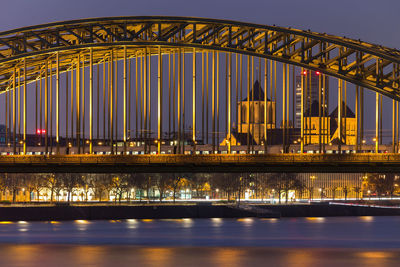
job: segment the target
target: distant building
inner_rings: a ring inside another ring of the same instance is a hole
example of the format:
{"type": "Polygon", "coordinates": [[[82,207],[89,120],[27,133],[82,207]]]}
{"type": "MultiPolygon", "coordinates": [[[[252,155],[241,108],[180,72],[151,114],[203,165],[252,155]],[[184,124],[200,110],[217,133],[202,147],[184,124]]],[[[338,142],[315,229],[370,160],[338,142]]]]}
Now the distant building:
{"type": "MultiPolygon", "coordinates": [[[[311,78],[311,83],[310,90],[306,93],[304,91],[304,111],[311,108],[310,107],[315,101],[319,102],[319,84],[320,72],[305,71],[300,75],[296,76],[295,84],[296,84],[295,108],[295,121],[294,127],[299,128],[301,127],[301,79],[304,78],[304,86],[307,86],[311,78]]],[[[325,90],[321,85],[321,99],[323,97],[325,90]]],[[[327,94],[326,99],[329,98],[327,94]]]]}
{"type": "MultiPolygon", "coordinates": [[[[306,110],[304,117],[304,144],[319,144],[319,135],[321,132],[321,143],[328,144],[336,144],[355,145],[356,141],[356,136],[355,132],[357,123],[355,115],[351,109],[343,102],[342,103],[341,141],[339,139],[338,114],[338,107],[335,108],[329,116],[321,116],[321,124],[320,126],[318,101],[314,101],[311,106],[311,109],[306,110]]],[[[329,114],[326,110],[324,114],[329,114]]]]}
{"type": "MultiPolygon", "coordinates": [[[[252,139],[254,139],[255,145],[261,144],[264,139],[265,134],[264,129],[264,124],[265,120],[264,115],[264,110],[265,98],[264,92],[259,83],[258,80],[256,80],[251,91],[250,90],[250,95],[237,103],[238,107],[238,125],[236,131],[239,134],[247,134],[249,131],[252,139]]],[[[276,109],[276,103],[267,98],[267,117],[266,119],[267,129],[275,129],[276,127],[275,115],[276,109]]],[[[246,142],[247,140],[247,135],[246,136],[246,142]]]]}

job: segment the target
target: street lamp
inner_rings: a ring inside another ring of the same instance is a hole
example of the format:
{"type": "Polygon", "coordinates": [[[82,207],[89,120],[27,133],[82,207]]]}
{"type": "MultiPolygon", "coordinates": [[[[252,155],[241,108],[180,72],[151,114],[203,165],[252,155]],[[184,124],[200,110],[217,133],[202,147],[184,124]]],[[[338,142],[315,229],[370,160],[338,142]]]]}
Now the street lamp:
{"type": "Polygon", "coordinates": [[[276,190],[272,189],[272,204],[274,204],[274,199],[275,191],[276,190]]]}
{"type": "Polygon", "coordinates": [[[314,184],[314,182],[317,177],[313,175],[310,176],[310,177],[312,184],[310,192],[310,200],[314,199],[313,198],[314,184]]]}

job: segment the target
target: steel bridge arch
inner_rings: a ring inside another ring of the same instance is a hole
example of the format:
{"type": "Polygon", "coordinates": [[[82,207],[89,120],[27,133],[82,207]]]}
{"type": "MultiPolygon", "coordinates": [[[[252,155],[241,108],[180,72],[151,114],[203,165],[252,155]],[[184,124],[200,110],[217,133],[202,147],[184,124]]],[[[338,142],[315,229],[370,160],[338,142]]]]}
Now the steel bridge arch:
{"type": "Polygon", "coordinates": [[[9,90],[16,69],[26,68],[26,83],[37,80],[41,72],[43,61],[57,53],[60,61],[60,72],[68,70],[72,63],[69,59],[83,49],[92,48],[94,53],[93,64],[101,63],[102,48],[130,46],[136,47],[191,48],[202,50],[213,50],[243,54],[260,57],[319,71],[323,73],[375,91],[398,101],[400,100],[400,50],[393,49],[357,40],[320,33],[281,27],[214,19],[185,17],[141,16],[137,17],[112,17],[85,19],[51,23],[21,28],[0,33],[0,93],[9,90]]]}

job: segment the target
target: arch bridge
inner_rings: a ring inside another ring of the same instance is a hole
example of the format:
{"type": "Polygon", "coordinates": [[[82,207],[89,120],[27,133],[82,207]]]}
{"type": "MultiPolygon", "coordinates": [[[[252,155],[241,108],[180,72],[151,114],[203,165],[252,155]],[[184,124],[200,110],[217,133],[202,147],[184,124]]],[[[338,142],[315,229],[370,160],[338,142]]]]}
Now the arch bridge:
{"type": "Polygon", "coordinates": [[[0,33],[0,102],[3,106],[0,116],[0,122],[3,126],[0,149],[5,161],[18,155],[30,156],[80,154],[106,158],[108,154],[140,155],[147,154],[192,154],[192,156],[206,154],[255,154],[300,153],[308,152],[326,154],[386,152],[397,153],[399,149],[400,51],[379,45],[323,33],[281,27],[214,19],[183,17],[151,17],[116,17],[87,19],[58,22],[21,28],[0,33]],[[364,90],[371,90],[376,93],[375,126],[372,145],[364,131],[364,90]],[[382,96],[389,98],[393,103],[391,140],[385,139],[382,123],[382,96]],[[348,109],[347,83],[355,86],[355,113],[348,109]],[[331,94],[337,90],[337,104],[332,103],[331,94]],[[337,88],[332,88],[332,81],[337,81],[337,88]]]}

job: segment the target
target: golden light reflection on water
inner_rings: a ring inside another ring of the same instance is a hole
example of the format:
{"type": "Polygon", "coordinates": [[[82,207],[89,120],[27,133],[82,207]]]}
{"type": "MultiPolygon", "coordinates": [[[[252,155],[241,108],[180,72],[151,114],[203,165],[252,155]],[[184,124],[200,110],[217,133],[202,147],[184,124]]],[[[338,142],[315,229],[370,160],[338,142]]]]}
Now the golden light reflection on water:
{"type": "Polygon", "coordinates": [[[325,218],[323,217],[306,217],[306,220],[312,222],[318,223],[322,223],[325,222],[325,218]]]}
{"type": "Polygon", "coordinates": [[[371,259],[378,259],[389,258],[394,256],[393,253],[389,252],[379,251],[364,251],[366,252],[361,252],[356,255],[362,258],[371,259]]]}
{"type": "Polygon", "coordinates": [[[243,224],[246,226],[250,226],[254,223],[254,219],[252,218],[240,218],[236,220],[239,222],[245,223],[243,224]]]}
{"type": "Polygon", "coordinates": [[[360,252],[355,255],[359,258],[359,261],[362,265],[367,266],[390,266],[385,264],[388,263],[386,262],[392,261],[395,256],[394,253],[390,252],[380,251],[363,251],[365,252],[360,252]]]}
{"type": "Polygon", "coordinates": [[[12,224],[15,222],[9,221],[0,221],[0,224],[12,224]]]}
{"type": "Polygon", "coordinates": [[[245,256],[245,251],[239,248],[218,248],[213,252],[211,256],[211,260],[218,266],[230,266],[228,267],[242,266],[241,259],[241,258],[245,256]]]}
{"type": "Polygon", "coordinates": [[[289,266],[304,267],[309,267],[313,266],[313,259],[314,259],[311,254],[308,251],[301,249],[297,250],[292,252],[294,253],[288,253],[286,258],[288,267],[289,266]]]}
{"type": "Polygon", "coordinates": [[[360,216],[359,218],[363,221],[367,222],[371,222],[374,221],[374,217],[372,216],[360,216]]]}
{"type": "Polygon", "coordinates": [[[264,221],[268,221],[272,223],[274,223],[278,222],[278,219],[276,218],[262,218],[258,220],[264,221]]]}
{"type": "Polygon", "coordinates": [[[223,224],[223,220],[220,218],[212,218],[211,221],[212,221],[212,225],[215,227],[219,227],[223,224]]]}
{"type": "Polygon", "coordinates": [[[139,221],[135,219],[127,219],[126,222],[127,224],[127,228],[130,229],[136,229],[138,227],[139,223],[139,221]]]}
{"type": "Polygon", "coordinates": [[[77,224],[77,229],[81,231],[86,231],[88,229],[90,222],[87,220],[77,220],[73,221],[77,224]]]}
{"type": "Polygon", "coordinates": [[[194,222],[193,223],[193,219],[189,218],[184,218],[186,219],[182,219],[183,225],[184,228],[188,228],[192,227],[192,226],[194,222]]]}
{"type": "Polygon", "coordinates": [[[81,264],[79,265],[88,266],[100,266],[102,262],[102,256],[104,252],[107,248],[102,246],[76,246],[78,247],[74,247],[72,252],[74,257],[76,257],[77,261],[81,264]]]}
{"type": "Polygon", "coordinates": [[[18,231],[21,232],[27,232],[29,229],[29,223],[25,221],[18,221],[18,231]]]}
{"type": "MultiPolygon", "coordinates": [[[[37,257],[41,250],[43,249],[39,246],[31,245],[14,245],[10,246],[7,246],[5,250],[1,251],[7,255],[13,255],[13,259],[15,260],[15,266],[29,266],[29,265],[33,266],[35,265],[35,261],[38,261],[37,257]],[[17,257],[15,256],[18,255],[17,257]]],[[[7,262],[4,256],[5,255],[2,255],[1,260],[3,266],[7,266],[7,262]]]]}
{"type": "Polygon", "coordinates": [[[168,265],[169,262],[173,261],[173,257],[174,253],[173,252],[174,248],[141,248],[139,252],[144,259],[146,259],[146,262],[148,266],[152,266],[157,267],[164,266],[168,265]]]}
{"type": "Polygon", "coordinates": [[[0,266],[7,266],[103,266],[107,267],[126,266],[149,266],[153,267],[166,266],[183,266],[198,267],[216,266],[220,267],[259,266],[285,266],[289,267],[340,266],[386,266],[399,266],[400,250],[381,251],[346,249],[294,248],[237,247],[154,247],[98,245],[48,245],[0,245],[0,266]]]}

